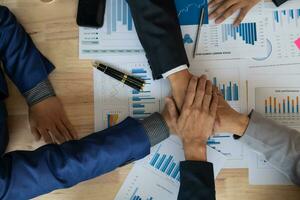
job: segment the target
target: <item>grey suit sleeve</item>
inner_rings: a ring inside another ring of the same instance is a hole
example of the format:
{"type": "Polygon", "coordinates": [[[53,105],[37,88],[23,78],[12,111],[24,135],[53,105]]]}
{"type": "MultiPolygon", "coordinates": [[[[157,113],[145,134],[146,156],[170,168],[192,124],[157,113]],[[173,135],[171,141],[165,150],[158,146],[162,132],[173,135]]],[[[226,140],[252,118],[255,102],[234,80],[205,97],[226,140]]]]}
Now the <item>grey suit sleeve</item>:
{"type": "Polygon", "coordinates": [[[240,141],[256,151],[264,155],[267,161],[277,169],[287,176],[294,184],[300,185],[300,133],[295,130],[279,124],[271,120],[265,118],[257,112],[253,111],[250,117],[250,121],[245,133],[239,140],[240,141]]]}

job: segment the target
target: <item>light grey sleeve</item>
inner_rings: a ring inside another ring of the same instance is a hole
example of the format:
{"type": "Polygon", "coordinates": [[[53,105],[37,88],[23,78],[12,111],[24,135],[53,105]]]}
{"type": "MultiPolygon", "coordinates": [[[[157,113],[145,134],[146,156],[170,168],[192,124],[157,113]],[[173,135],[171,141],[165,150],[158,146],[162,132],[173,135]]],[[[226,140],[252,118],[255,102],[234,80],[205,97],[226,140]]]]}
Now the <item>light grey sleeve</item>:
{"type": "Polygon", "coordinates": [[[240,141],[256,151],[264,155],[267,161],[277,169],[287,176],[295,184],[300,185],[300,134],[298,131],[279,124],[271,120],[265,118],[257,112],[253,111],[250,117],[250,121],[245,133],[239,140],[240,141]]]}
{"type": "Polygon", "coordinates": [[[141,121],[141,122],[145,129],[150,142],[151,146],[153,146],[157,144],[165,139],[169,137],[170,133],[169,134],[169,129],[165,121],[162,116],[158,113],[153,113],[153,114],[141,121]]]}

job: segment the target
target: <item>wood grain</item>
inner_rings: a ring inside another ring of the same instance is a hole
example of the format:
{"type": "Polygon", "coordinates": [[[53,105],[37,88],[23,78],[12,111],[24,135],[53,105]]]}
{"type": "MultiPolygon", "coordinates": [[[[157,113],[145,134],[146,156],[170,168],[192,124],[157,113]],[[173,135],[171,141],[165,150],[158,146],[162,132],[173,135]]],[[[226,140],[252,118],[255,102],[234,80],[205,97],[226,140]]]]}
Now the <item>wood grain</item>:
{"type": "MultiPolygon", "coordinates": [[[[0,4],[9,7],[30,34],[38,48],[55,64],[56,68],[55,72],[50,76],[58,95],[61,99],[71,121],[82,137],[92,132],[94,128],[93,115],[93,79],[90,61],[83,61],[78,59],[78,28],[75,22],[77,6],[77,0],[0,0],[0,4]]],[[[248,169],[228,169],[222,171],[218,177],[216,183],[217,199],[222,200],[234,200],[238,199],[243,200],[300,200],[300,188],[293,186],[252,186],[248,185],[248,169]]],[[[36,198],[38,200],[100,200],[108,200],[113,199],[126,177],[132,166],[129,165],[103,176],[79,184],[69,189],[58,190],[46,195],[36,198]]],[[[27,113],[27,107],[24,100],[14,86],[9,82],[10,97],[7,100],[9,116],[10,143],[8,150],[25,149],[32,150],[43,144],[34,142],[34,141],[29,129],[27,113]]]]}

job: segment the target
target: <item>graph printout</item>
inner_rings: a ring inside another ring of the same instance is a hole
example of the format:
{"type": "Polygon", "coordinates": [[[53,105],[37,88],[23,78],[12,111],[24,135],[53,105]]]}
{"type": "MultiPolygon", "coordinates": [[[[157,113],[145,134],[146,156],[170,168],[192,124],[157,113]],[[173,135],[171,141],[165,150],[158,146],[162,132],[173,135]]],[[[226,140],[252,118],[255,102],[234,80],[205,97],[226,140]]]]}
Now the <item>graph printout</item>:
{"type": "Polygon", "coordinates": [[[268,18],[268,26],[266,26],[267,38],[270,42],[268,50],[272,52],[267,52],[267,55],[271,54],[268,58],[267,56],[266,59],[282,60],[283,59],[296,60],[300,62],[300,52],[298,48],[294,43],[300,36],[300,2],[296,0],[291,0],[282,6],[278,7],[271,3],[272,2],[265,3],[265,11],[268,18]]]}
{"type": "Polygon", "coordinates": [[[199,42],[198,43],[198,50],[197,54],[199,58],[208,60],[219,59],[232,59],[249,58],[253,57],[258,56],[264,53],[266,48],[266,41],[264,25],[263,3],[258,3],[248,14],[241,24],[237,27],[233,26],[236,15],[235,15],[219,25],[215,24],[213,20],[210,20],[208,24],[203,25],[199,42]]]}
{"type": "MultiPolygon", "coordinates": [[[[181,142],[179,138],[175,136],[171,136],[171,137],[157,145],[151,149],[151,154],[145,158],[137,162],[136,163],[124,182],[115,199],[118,200],[135,200],[139,199],[143,200],[158,199],[170,200],[177,199],[180,183],[180,161],[185,160],[181,142]]],[[[208,160],[214,164],[214,173],[216,177],[225,163],[226,157],[212,149],[208,146],[207,152],[208,160]]]]}
{"type": "Polygon", "coordinates": [[[292,127],[299,127],[300,123],[299,102],[300,88],[268,88],[260,87],[255,89],[255,105],[257,111],[261,113],[266,117],[276,121],[282,124],[292,127]]]}
{"type": "Polygon", "coordinates": [[[163,96],[164,86],[161,84],[166,80],[153,81],[151,71],[148,64],[140,58],[140,62],[121,62],[113,66],[124,72],[131,74],[144,80],[146,84],[142,91],[137,91],[122,83],[95,69],[94,71],[94,75],[95,121],[95,130],[101,130],[114,125],[122,121],[128,116],[130,116],[136,119],[143,119],[155,112],[160,112],[163,105],[163,96]]]}
{"type": "MultiPolygon", "coordinates": [[[[299,130],[300,125],[299,110],[300,82],[299,75],[294,71],[295,74],[290,74],[287,70],[286,75],[284,72],[280,73],[275,71],[272,73],[265,73],[263,74],[259,73],[249,74],[248,91],[248,106],[249,112],[253,109],[265,117],[274,120],[283,125],[299,130]]],[[[249,180],[250,184],[259,185],[274,185],[291,184],[289,180],[284,175],[265,160],[266,159],[259,154],[253,153],[250,152],[248,159],[249,159],[249,180]]]]}

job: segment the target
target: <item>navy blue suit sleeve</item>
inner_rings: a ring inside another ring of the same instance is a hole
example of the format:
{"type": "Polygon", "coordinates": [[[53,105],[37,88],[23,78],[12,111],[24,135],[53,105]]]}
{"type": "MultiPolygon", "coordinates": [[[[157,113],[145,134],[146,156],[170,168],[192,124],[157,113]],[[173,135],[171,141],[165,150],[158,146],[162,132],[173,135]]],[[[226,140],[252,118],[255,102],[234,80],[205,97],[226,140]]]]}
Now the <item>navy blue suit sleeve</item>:
{"type": "Polygon", "coordinates": [[[180,163],[180,188],[178,198],[178,200],[187,200],[185,199],[194,200],[215,200],[215,187],[214,178],[213,167],[212,163],[199,161],[185,161],[180,163]]]}
{"type": "Polygon", "coordinates": [[[188,64],[188,60],[183,43],[183,39],[177,15],[177,12],[174,0],[127,0],[134,20],[135,27],[141,43],[144,49],[155,79],[162,78],[162,74],[184,64],[188,64]]]}
{"type": "Polygon", "coordinates": [[[0,54],[4,67],[6,73],[19,89],[21,93],[23,93],[31,89],[43,80],[45,80],[50,72],[55,68],[38,50],[33,43],[31,39],[20,24],[17,21],[14,15],[4,6],[0,6],[0,54]]]}
{"type": "Polygon", "coordinates": [[[52,191],[56,189],[70,187],[82,181],[90,179],[108,172],[130,161],[140,159],[150,153],[150,143],[143,127],[137,120],[128,117],[126,120],[115,126],[105,130],[90,135],[80,140],[67,142],[61,145],[46,145],[34,151],[17,151],[6,154],[0,159],[0,199],[7,200],[16,199],[20,200],[25,199],[29,199],[52,191]]]}

